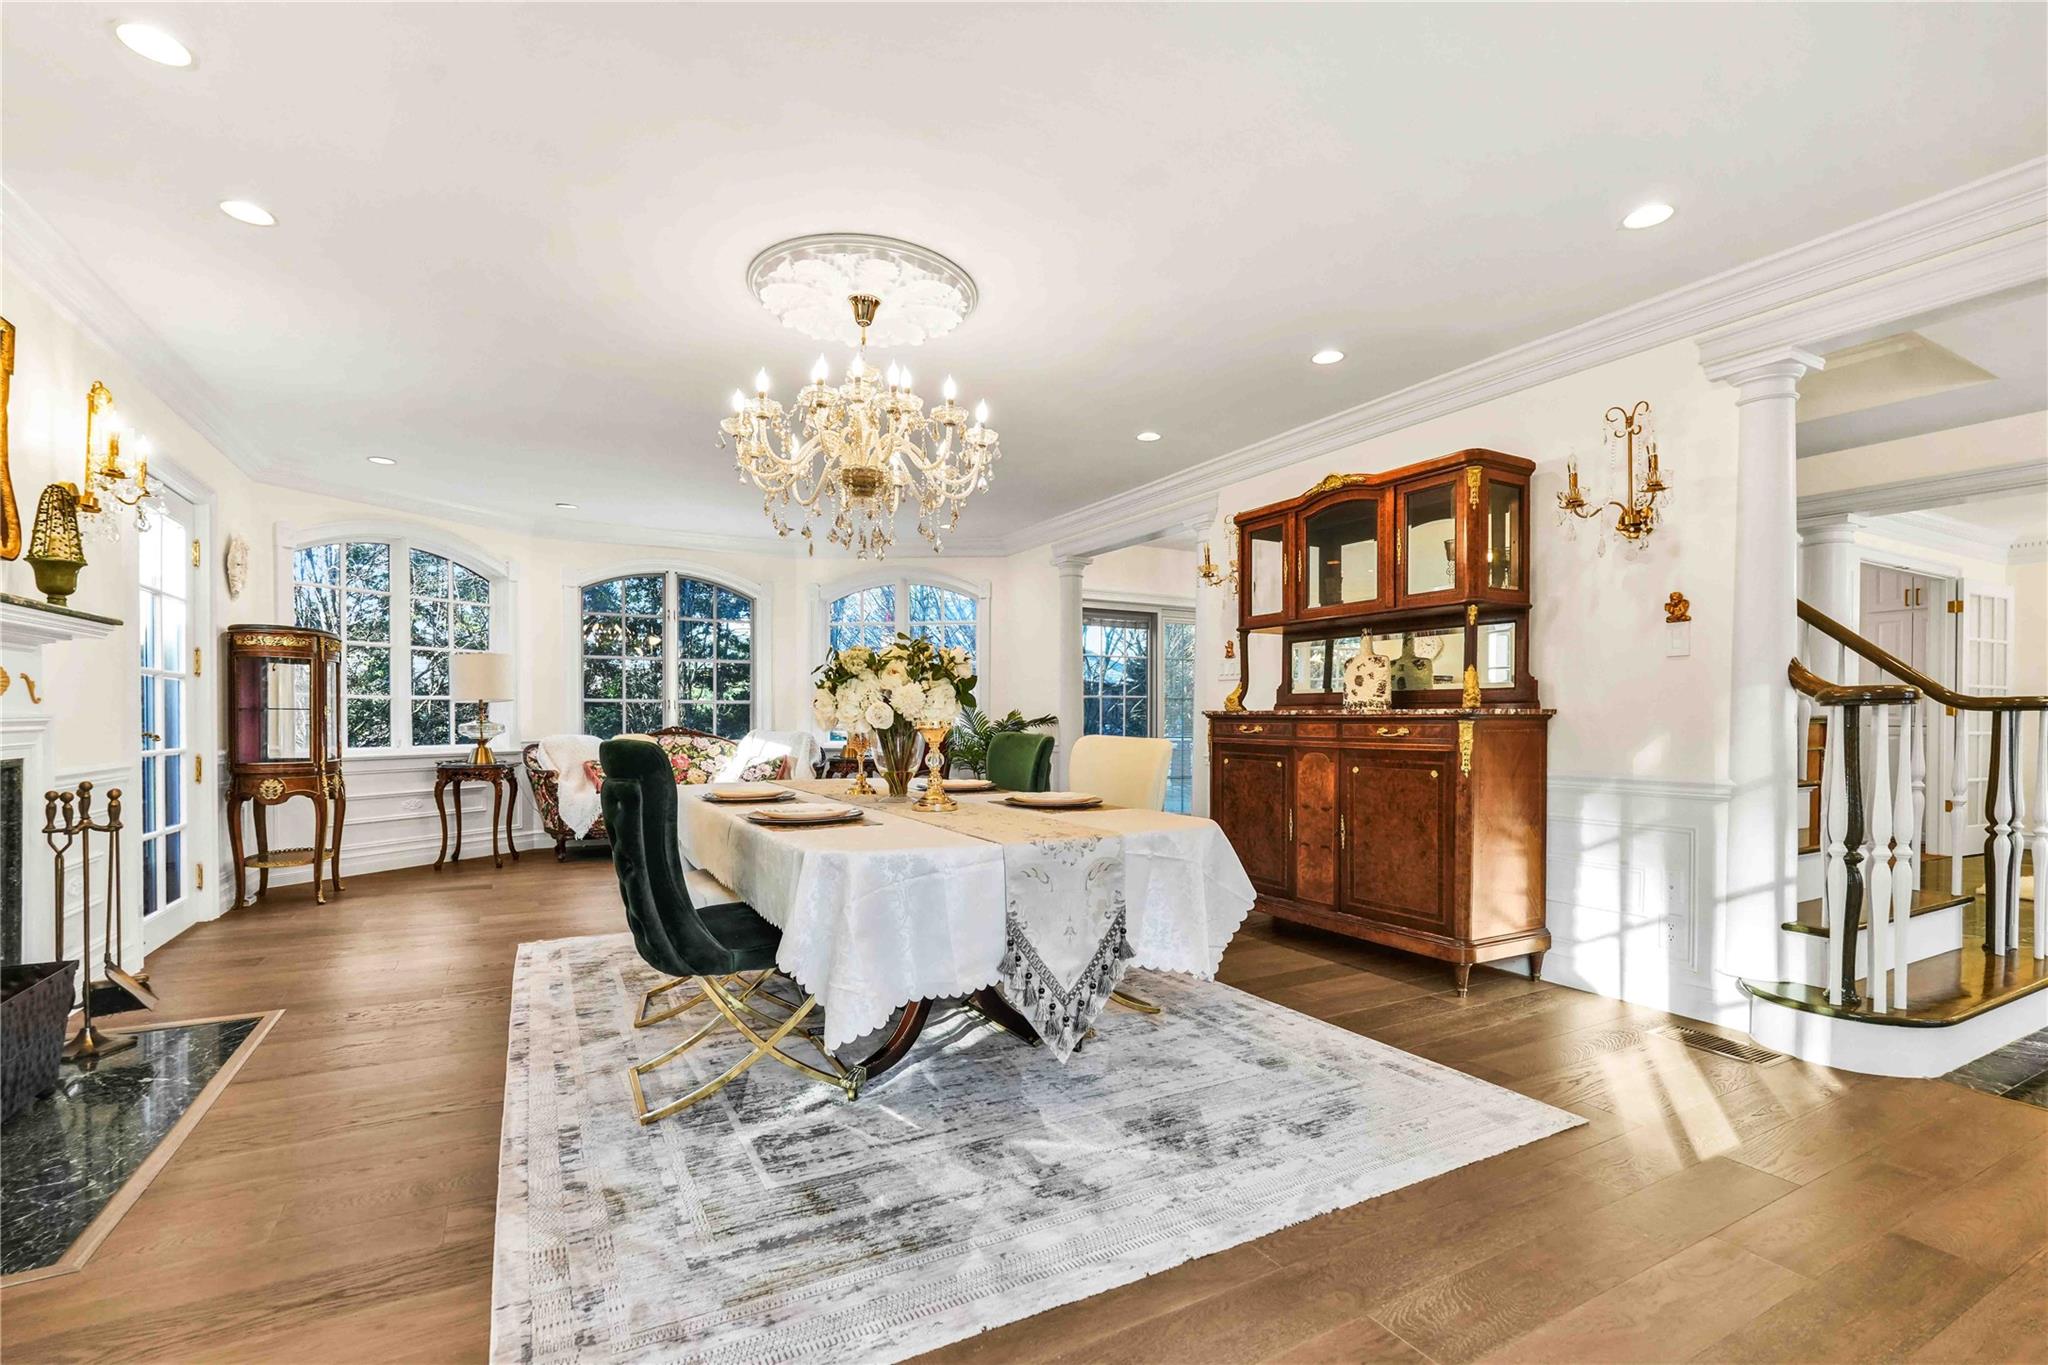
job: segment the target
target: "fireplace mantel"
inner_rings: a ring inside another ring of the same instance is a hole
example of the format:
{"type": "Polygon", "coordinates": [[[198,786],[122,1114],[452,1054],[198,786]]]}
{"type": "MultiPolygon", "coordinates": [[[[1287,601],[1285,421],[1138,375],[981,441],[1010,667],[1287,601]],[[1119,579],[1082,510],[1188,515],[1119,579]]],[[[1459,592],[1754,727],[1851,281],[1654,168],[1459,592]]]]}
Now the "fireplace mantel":
{"type": "Polygon", "coordinates": [[[0,593],[0,640],[9,652],[21,649],[38,649],[53,643],[104,638],[123,624],[120,620],[9,593],[0,593]]]}

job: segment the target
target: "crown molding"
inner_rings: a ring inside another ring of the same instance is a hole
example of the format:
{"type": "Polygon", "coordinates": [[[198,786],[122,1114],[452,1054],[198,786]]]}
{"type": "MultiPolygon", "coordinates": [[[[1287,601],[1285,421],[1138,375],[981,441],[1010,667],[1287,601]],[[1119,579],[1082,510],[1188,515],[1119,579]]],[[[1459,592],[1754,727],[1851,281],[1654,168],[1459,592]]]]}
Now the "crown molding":
{"type": "Polygon", "coordinates": [[[12,187],[0,181],[0,250],[10,271],[46,297],[100,345],[118,357],[159,401],[252,479],[265,479],[273,473],[258,444],[240,431],[216,394],[12,187]]]}
{"type": "Polygon", "coordinates": [[[2012,562],[2013,540],[1989,529],[1960,519],[1929,511],[1911,511],[1871,517],[1853,516],[1849,520],[1858,530],[1943,554],[1989,563],[2008,564],[2012,562]]]}
{"type": "Polygon", "coordinates": [[[1797,501],[1797,518],[1802,527],[1809,523],[1852,515],[1889,516],[2006,494],[2048,488],[2048,463],[2036,461],[1984,469],[1932,475],[1858,488],[1800,496],[1797,501]]]}
{"type": "MultiPolygon", "coordinates": [[[[2041,158],[1628,307],[1184,469],[1176,473],[1021,529],[1007,539],[1013,553],[1042,545],[1087,545],[1143,522],[1151,508],[1217,492],[1230,483],[1320,456],[1564,376],[1669,343],[1713,334],[1721,338],[1725,360],[1772,347],[1773,338],[1723,332],[1739,322],[1886,275],[1886,309],[1907,300],[1916,272],[1936,265],[1941,284],[1924,292],[1952,303],[1972,286],[1984,292],[2048,277],[2048,158],[2041,158]]],[[[1856,295],[1837,300],[1845,316],[1856,295]]]]}

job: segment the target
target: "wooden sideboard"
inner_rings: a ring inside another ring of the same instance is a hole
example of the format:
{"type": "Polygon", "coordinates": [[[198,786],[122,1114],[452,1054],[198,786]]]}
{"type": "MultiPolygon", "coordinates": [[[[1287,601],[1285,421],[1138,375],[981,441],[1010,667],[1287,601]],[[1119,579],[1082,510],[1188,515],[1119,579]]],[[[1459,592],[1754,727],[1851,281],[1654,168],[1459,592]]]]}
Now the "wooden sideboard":
{"type": "Polygon", "coordinates": [[[1544,918],[1545,790],[1548,711],[1491,707],[1475,711],[1405,709],[1384,713],[1210,712],[1212,814],[1228,835],[1258,892],[1260,911],[1452,963],[1461,994],[1473,964],[1528,954],[1535,975],[1551,940],[1544,918]]]}
{"type": "Polygon", "coordinates": [[[1332,474],[1297,497],[1239,513],[1238,656],[1247,672],[1221,711],[1209,712],[1211,812],[1230,837],[1268,913],[1450,962],[1463,993],[1473,964],[1526,955],[1535,974],[1550,943],[1543,906],[1548,718],[1530,670],[1529,481],[1532,461],[1476,447],[1383,473],[1332,474]],[[1344,665],[1365,649],[1390,661],[1392,708],[1371,713],[1344,705],[1344,665]],[[1281,674],[1274,682],[1274,710],[1245,711],[1254,633],[1281,637],[1281,674]]]}

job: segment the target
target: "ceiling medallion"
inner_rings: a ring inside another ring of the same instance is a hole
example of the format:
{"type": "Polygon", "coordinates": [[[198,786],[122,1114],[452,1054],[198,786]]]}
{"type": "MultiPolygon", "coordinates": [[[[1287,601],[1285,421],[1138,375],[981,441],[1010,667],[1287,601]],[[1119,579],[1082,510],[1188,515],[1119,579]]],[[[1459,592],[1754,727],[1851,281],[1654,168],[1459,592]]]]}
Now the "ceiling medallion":
{"type": "Polygon", "coordinates": [[[974,284],[956,265],[921,248],[890,239],[838,236],[795,239],[764,251],[749,268],[749,284],[786,325],[823,340],[845,339],[857,347],[841,385],[830,385],[828,363],[821,355],[790,409],[770,397],[766,370],[757,373],[754,397],[734,391],[731,416],[720,420],[720,445],[733,441],[739,475],[763,491],[763,510],[781,537],[799,529],[815,554],[813,519],[830,517],[826,538],[864,557],[882,557],[894,543],[897,512],[906,499],[916,502],[918,532],[939,551],[971,493],[987,488],[1000,448],[984,402],[970,415],[956,403],[957,385],[948,377],[941,402],[928,410],[912,389],[911,374],[892,363],[884,374],[865,359],[867,342],[890,336],[907,345],[952,329],[975,303],[974,284]],[[830,299],[846,324],[826,324],[821,300],[830,299]],[[892,301],[911,318],[890,331],[892,301]]]}
{"type": "Polygon", "coordinates": [[[879,313],[865,339],[879,347],[913,346],[951,331],[975,308],[979,293],[970,275],[939,253],[900,239],[862,234],[812,234],[778,243],[759,253],[747,268],[747,283],[754,296],[785,325],[813,339],[851,346],[860,343],[861,329],[848,313],[847,299],[857,293],[879,299],[879,313]]]}

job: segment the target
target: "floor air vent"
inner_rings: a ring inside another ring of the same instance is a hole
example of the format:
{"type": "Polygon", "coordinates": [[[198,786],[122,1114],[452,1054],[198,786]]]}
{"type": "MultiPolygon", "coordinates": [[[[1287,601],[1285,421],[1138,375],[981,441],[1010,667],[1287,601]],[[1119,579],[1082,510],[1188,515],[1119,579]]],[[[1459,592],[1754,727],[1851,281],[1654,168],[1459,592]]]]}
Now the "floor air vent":
{"type": "Polygon", "coordinates": [[[1665,1026],[1656,1032],[1675,1039],[1691,1047],[1759,1066],[1771,1065],[1787,1060],[1786,1056],[1754,1045],[1733,1040],[1685,1026],[1665,1026]]]}

